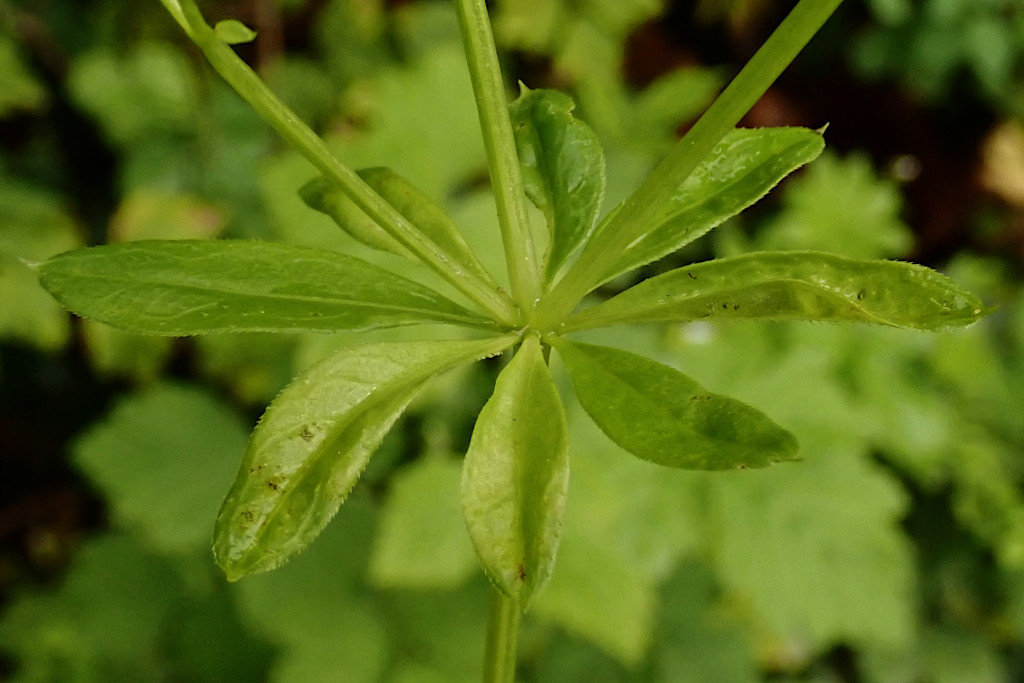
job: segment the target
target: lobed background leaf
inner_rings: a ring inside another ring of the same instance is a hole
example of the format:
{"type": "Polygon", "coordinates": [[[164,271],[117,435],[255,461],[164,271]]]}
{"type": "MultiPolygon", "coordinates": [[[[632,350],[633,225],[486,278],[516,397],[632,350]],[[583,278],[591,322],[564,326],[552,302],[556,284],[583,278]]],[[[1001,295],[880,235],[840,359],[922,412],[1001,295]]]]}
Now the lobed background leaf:
{"type": "Polygon", "coordinates": [[[120,528],[134,531],[149,547],[169,555],[199,551],[206,555],[212,522],[246,444],[247,429],[239,418],[228,406],[196,388],[166,383],[158,383],[144,391],[123,400],[100,422],[79,437],[74,449],[74,461],[94,485],[105,492],[110,502],[110,515],[120,528]],[[168,488],[180,491],[176,496],[165,495],[168,488]]]}
{"type": "Polygon", "coordinates": [[[240,619],[249,629],[274,645],[278,654],[268,672],[268,679],[274,683],[299,683],[319,678],[367,683],[381,680],[392,652],[385,623],[378,618],[373,598],[360,584],[370,550],[376,521],[374,510],[363,499],[352,499],[309,550],[277,571],[254,576],[231,586],[235,591],[240,619]],[[325,610],[325,604],[338,607],[325,610]]]}
{"type": "Polygon", "coordinates": [[[977,296],[936,271],[915,264],[875,260],[861,261],[819,252],[759,252],[682,267],[647,280],[602,303],[575,315],[564,327],[568,330],[635,322],[662,322],[713,319],[760,319],[874,323],[923,330],[939,330],[970,325],[990,311],[977,296]]]}
{"type": "MultiPolygon", "coordinates": [[[[987,185],[986,176],[1013,188],[1019,177],[1020,127],[1008,115],[1020,78],[981,94],[945,54],[970,52],[975,62],[1012,64],[1001,47],[1023,43],[975,40],[983,23],[1011,36],[1015,20],[992,3],[962,3],[953,16],[935,17],[938,4],[870,0],[868,13],[901,7],[906,17],[871,26],[867,12],[833,28],[852,50],[918,86],[921,63],[947,70],[953,98],[922,109],[918,98],[888,87],[883,107],[864,106],[876,89],[852,82],[826,116],[851,150],[871,137],[880,176],[906,195],[905,210],[871,214],[882,193],[861,192],[856,172],[818,172],[822,159],[785,183],[786,196],[805,180],[829,191],[788,202],[776,221],[771,203],[730,222],[761,247],[831,251],[849,256],[905,257],[904,241],[877,238],[896,214],[912,221],[923,238],[915,253],[949,253],[952,221],[991,257],[958,258],[945,272],[1001,306],[998,314],[956,334],[927,335],[877,326],[686,323],[589,331],[586,338],[652,356],[753,405],[766,406],[801,438],[805,464],[761,472],[765,490],[732,495],[729,533],[742,532],[768,501],[771,519],[758,543],[718,554],[728,539],[710,511],[725,488],[754,476],[672,470],[627,458],[585,416],[572,424],[573,486],[558,568],[525,621],[523,681],[734,681],[852,676],[869,683],[903,680],[1012,681],[1024,626],[1024,574],[1020,572],[1021,325],[1019,278],[1008,262],[1019,195],[987,185]],[[948,107],[1012,135],[978,148],[983,129],[957,127],[948,107]],[[744,584],[721,580],[733,560],[773,571],[744,584]],[[611,611],[599,603],[598,570],[622,598],[611,611]],[[872,595],[871,610],[851,609],[840,596],[872,595]],[[821,586],[814,603],[789,584],[821,586]],[[880,30],[901,50],[877,50],[880,30]],[[975,165],[980,161],[985,191],[974,192],[975,165]],[[908,625],[910,638],[894,639],[893,623],[908,625]],[[777,620],[766,614],[784,595],[786,600],[777,620]],[[915,544],[884,557],[894,540],[915,544]],[[760,239],[784,222],[791,231],[760,239]],[[902,173],[918,160],[920,178],[902,173]],[[801,233],[822,230],[813,244],[801,233]]],[[[290,674],[415,681],[478,681],[488,584],[480,578],[451,591],[366,587],[365,566],[378,517],[370,513],[405,448],[438,440],[421,422],[439,423],[451,404],[489,390],[490,364],[473,364],[471,391],[449,374],[422,393],[450,397],[402,427],[371,460],[374,487],[359,487],[313,548],[280,570],[224,586],[206,558],[157,558],[167,571],[145,580],[155,556],[143,537],[96,529],[91,514],[66,527],[78,485],[52,448],[93,416],[115,385],[81,369],[79,344],[50,352],[73,328],[57,305],[45,305],[37,280],[10,249],[3,276],[23,270],[18,285],[1,293],[3,319],[54,320],[41,336],[6,327],[2,358],[6,405],[0,452],[10,458],[4,514],[27,525],[8,529],[0,647],[11,680],[127,680],[147,677],[212,683],[286,680],[290,674]],[[328,653],[321,634],[357,634],[328,653]],[[57,517],[21,514],[53,502],[57,517]]],[[[31,103],[3,122],[18,131],[4,146],[5,189],[23,179],[48,194],[64,223],[96,240],[118,199],[141,189],[199,197],[226,216],[228,235],[310,243],[322,232],[351,250],[356,245],[329,220],[304,208],[294,191],[315,172],[301,160],[294,174],[268,173],[290,157],[248,109],[195,59],[139,61],[145,50],[186,55],[186,44],[164,42],[175,33],[161,4],[55,2],[22,4],[18,16],[45,23],[63,49],[75,85],[61,98],[61,80],[25,32],[0,36],[20,48],[24,69],[59,109],[31,103]],[[87,157],[59,155],[68,117],[98,124],[74,131],[87,157]],[[100,83],[90,85],[77,67],[104,54],[100,83]],[[108,134],[126,123],[140,133],[119,140],[108,134]]],[[[489,258],[494,203],[478,183],[483,165],[471,99],[447,2],[276,2],[291,41],[306,26],[313,50],[277,54],[260,68],[278,93],[319,130],[326,130],[350,166],[390,163],[452,212],[483,260],[489,258]]],[[[637,85],[653,61],[621,63],[663,35],[658,20],[634,30],[658,9],[650,0],[503,0],[492,8],[499,40],[570,92],[606,149],[612,204],[632,189],[694,114],[713,87],[679,82],[665,95],[637,85]]],[[[172,347],[174,373],[194,357],[197,381],[211,381],[253,411],[289,372],[290,346],[269,354],[260,340],[209,334],[172,347]],[[220,372],[207,372],[207,342],[217,343],[220,372]]],[[[767,3],[702,3],[694,19],[730,22],[730,31],[749,31],[767,3]]],[[[791,74],[807,86],[830,78],[826,62],[842,63],[842,50],[791,74]]],[[[0,102],[20,92],[0,58],[0,102]]],[[[461,413],[445,443],[460,449],[468,438],[461,413]]],[[[799,115],[819,116],[823,99],[797,97],[799,115]]],[[[190,493],[178,487],[153,492],[171,501],[190,493]]],[[[301,336],[275,334],[276,343],[296,344],[301,336]]]]}
{"type": "Polygon", "coordinates": [[[477,560],[459,509],[459,486],[462,468],[459,460],[435,457],[412,463],[393,478],[392,485],[384,505],[370,560],[370,578],[378,586],[402,588],[454,588],[468,578],[477,570],[477,560]]]}
{"type": "Polygon", "coordinates": [[[492,324],[428,288],[354,258],[332,252],[276,243],[235,240],[215,241],[143,241],[94,247],[58,255],[39,266],[40,281],[56,299],[75,313],[134,332],[175,336],[214,332],[271,331],[325,331],[354,330],[428,322],[441,322],[488,327],[492,324]]]}

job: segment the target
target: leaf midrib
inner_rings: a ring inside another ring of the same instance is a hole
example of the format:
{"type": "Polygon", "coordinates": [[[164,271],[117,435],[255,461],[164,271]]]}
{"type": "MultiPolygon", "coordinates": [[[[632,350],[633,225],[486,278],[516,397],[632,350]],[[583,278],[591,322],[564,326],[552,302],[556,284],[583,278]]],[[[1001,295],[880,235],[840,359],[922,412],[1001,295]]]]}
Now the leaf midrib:
{"type": "MultiPolygon", "coordinates": [[[[168,281],[144,277],[127,279],[114,276],[105,276],[92,273],[76,273],[70,277],[97,283],[128,284],[133,286],[144,285],[156,288],[173,289],[224,295],[255,300],[266,299],[277,301],[288,301],[339,306],[348,306],[391,311],[427,313],[443,316],[447,319],[468,321],[474,323],[489,322],[489,319],[475,315],[468,311],[464,313],[438,308],[420,308],[386,302],[317,296],[297,294],[269,293],[255,293],[223,286],[225,282],[218,283],[219,286],[198,284],[178,281],[168,281]]],[[[447,302],[454,307],[459,306],[453,302],[447,302]]]]}

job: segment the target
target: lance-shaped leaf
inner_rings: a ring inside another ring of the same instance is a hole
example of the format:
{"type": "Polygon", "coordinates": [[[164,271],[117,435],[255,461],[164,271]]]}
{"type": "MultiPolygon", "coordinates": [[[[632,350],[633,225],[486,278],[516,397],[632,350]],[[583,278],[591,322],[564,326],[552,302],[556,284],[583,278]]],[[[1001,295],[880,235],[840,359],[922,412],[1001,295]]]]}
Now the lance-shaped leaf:
{"type": "Polygon", "coordinates": [[[777,462],[796,459],[797,443],[795,437],[758,410],[735,399],[710,393],[686,375],[645,357],[612,348],[571,342],[558,338],[552,342],[566,365],[580,403],[594,421],[613,441],[639,458],[659,464],[682,469],[716,470],[764,467],[777,462]]]}
{"type": "Polygon", "coordinates": [[[128,242],[67,252],[44,262],[39,268],[40,282],[60,303],[77,314],[137,333],[181,336],[214,332],[270,331],[322,331],[355,330],[430,322],[492,327],[489,321],[464,309],[433,290],[355,258],[333,252],[278,243],[247,241],[181,241],[128,242]]]}
{"type": "Polygon", "coordinates": [[[483,340],[394,343],[379,343],[345,349],[317,364],[293,381],[270,405],[253,433],[236,479],[221,508],[214,536],[214,556],[230,580],[276,567],[306,547],[335,514],[360,475],[373,451],[422,385],[433,376],[458,365],[496,354],[515,341],[514,335],[483,340]]]}
{"type": "MultiPolygon", "coordinates": [[[[654,221],[638,228],[634,239],[610,268],[601,281],[607,281],[618,275],[658,259],[679,249],[759,200],[788,174],[817,157],[825,147],[821,132],[803,128],[764,128],[760,129],[736,129],[729,133],[678,189],[669,202],[663,206],[654,221]]],[[[600,227],[592,248],[600,248],[602,240],[600,227]]]]}
{"type": "Polygon", "coordinates": [[[462,508],[469,532],[485,571],[495,585],[524,609],[550,576],[554,562],[564,514],[568,482],[567,431],[563,407],[547,367],[537,337],[529,336],[509,364],[501,373],[493,394],[479,415],[464,463],[462,482],[462,508]]]}
{"type": "Polygon", "coordinates": [[[653,277],[600,304],[577,314],[566,323],[566,331],[624,323],[680,321],[723,318],[824,321],[872,323],[925,330],[937,330],[968,325],[989,312],[977,297],[948,278],[926,267],[903,262],[875,260],[855,260],[825,253],[809,252],[763,252],[695,264],[653,277]]]}
{"type": "MultiPolygon", "coordinates": [[[[488,282],[493,283],[489,274],[479,261],[455,224],[439,206],[405,178],[386,166],[358,170],[357,175],[450,257],[488,282]]],[[[299,191],[300,198],[311,208],[331,217],[339,227],[357,240],[373,248],[397,254],[418,262],[417,258],[379,226],[348,197],[342,189],[324,176],[307,182],[299,191]]]]}
{"type": "Polygon", "coordinates": [[[575,105],[571,98],[561,92],[550,90],[531,90],[521,85],[522,93],[509,107],[525,190],[530,199],[544,214],[549,228],[550,240],[545,262],[545,274],[548,281],[593,231],[605,188],[605,160],[598,138],[589,126],[571,115],[575,105]]]}

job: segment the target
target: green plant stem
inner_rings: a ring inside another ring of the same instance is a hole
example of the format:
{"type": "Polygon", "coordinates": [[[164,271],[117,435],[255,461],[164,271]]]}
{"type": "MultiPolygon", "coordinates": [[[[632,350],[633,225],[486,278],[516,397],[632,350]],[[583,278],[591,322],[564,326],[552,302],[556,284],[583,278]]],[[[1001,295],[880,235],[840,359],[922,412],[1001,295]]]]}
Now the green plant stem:
{"type": "Polygon", "coordinates": [[[752,107],[810,40],[843,0],[801,0],[798,4],[721,94],[673,149],[590,241],[576,262],[545,299],[537,313],[536,324],[542,330],[555,329],[587,293],[607,279],[608,271],[614,262],[656,217],[661,208],[722,139],[752,107]]]}
{"type": "Polygon", "coordinates": [[[342,164],[327,148],[323,141],[290,110],[234,52],[231,48],[217,37],[192,0],[160,0],[205,55],[215,70],[286,140],[323,174],[337,184],[359,208],[434,271],[502,325],[517,326],[520,316],[513,302],[491,281],[484,280],[438,247],[351,170],[342,164]]]}
{"type": "Polygon", "coordinates": [[[484,683],[510,683],[514,682],[518,632],[521,613],[516,603],[492,586],[488,619],[483,678],[484,683]]]}
{"type": "Polygon", "coordinates": [[[455,4],[481,126],[509,274],[514,298],[524,315],[533,309],[541,293],[541,277],[527,214],[526,199],[504,86],[486,7],[484,0],[457,0],[455,4]]]}

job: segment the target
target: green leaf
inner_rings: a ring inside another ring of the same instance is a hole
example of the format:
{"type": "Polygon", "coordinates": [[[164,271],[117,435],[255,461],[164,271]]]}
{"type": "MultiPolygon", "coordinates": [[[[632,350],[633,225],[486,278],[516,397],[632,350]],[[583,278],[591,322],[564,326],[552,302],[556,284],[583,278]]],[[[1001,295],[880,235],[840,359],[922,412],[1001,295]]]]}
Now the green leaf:
{"type": "Polygon", "coordinates": [[[658,464],[685,469],[716,470],[764,467],[780,461],[795,460],[797,445],[795,437],[755,409],[734,399],[710,393],[690,378],[675,370],[642,356],[611,348],[553,339],[552,343],[565,363],[582,406],[598,426],[615,442],[638,457],[658,464]]]}
{"type": "Polygon", "coordinates": [[[215,332],[262,331],[266,332],[355,330],[429,322],[438,322],[485,327],[493,324],[467,311],[432,290],[357,259],[332,252],[276,243],[241,241],[180,241],[145,241],[103,246],[69,252],[50,259],[39,268],[41,284],[62,304],[77,314],[134,332],[178,336],[215,332]]]}
{"type": "Polygon", "coordinates": [[[647,280],[605,302],[574,316],[565,326],[566,331],[624,323],[682,321],[717,318],[826,321],[871,323],[925,330],[937,330],[970,325],[989,312],[980,299],[945,276],[922,266],[903,262],[872,260],[860,261],[824,253],[808,252],[759,252],[680,268],[647,280]]]}
{"type": "Polygon", "coordinates": [[[138,43],[127,50],[114,46],[104,47],[76,56],[67,75],[67,87],[74,102],[95,118],[110,139],[130,151],[150,143],[152,137],[169,133],[180,136],[194,131],[197,119],[199,88],[186,56],[178,47],[164,42],[146,41],[138,43]]]}
{"type": "MultiPolygon", "coordinates": [[[[480,665],[484,658],[484,638],[480,637],[487,627],[487,609],[493,589],[477,572],[475,579],[465,584],[457,590],[411,590],[379,592],[374,595],[385,598],[381,606],[391,620],[391,627],[388,632],[390,642],[395,643],[402,654],[394,660],[395,668],[411,664],[429,668],[440,675],[439,683],[477,683],[481,680],[480,665]]],[[[423,683],[434,681],[435,677],[405,678],[406,683],[423,683]]],[[[389,681],[403,680],[397,672],[389,681]]],[[[463,535],[466,530],[460,519],[463,535]]],[[[474,554],[474,570],[476,570],[476,559],[474,554]]]]}
{"type": "Polygon", "coordinates": [[[33,594],[26,591],[6,606],[0,622],[0,641],[6,656],[15,656],[21,663],[19,681],[48,681],[67,680],[86,683],[114,680],[156,681],[167,675],[160,665],[163,630],[175,608],[186,595],[179,567],[143,548],[135,538],[122,534],[103,534],[86,540],[78,549],[59,589],[52,593],[33,594]]]}
{"type": "Polygon", "coordinates": [[[796,468],[768,470],[755,477],[712,477],[706,504],[713,531],[709,548],[719,582],[734,601],[745,605],[763,628],[782,642],[798,641],[811,651],[821,651],[838,642],[854,642],[891,648],[904,646],[914,634],[916,597],[914,552],[899,523],[906,517],[907,495],[895,478],[876,465],[864,448],[840,445],[834,437],[810,435],[804,450],[815,455],[796,468]]]}
{"type": "Polygon", "coordinates": [[[372,452],[426,380],[452,367],[498,353],[514,341],[514,336],[463,342],[451,341],[371,344],[345,349],[309,369],[286,387],[268,408],[254,432],[237,477],[221,509],[215,530],[214,555],[230,580],[274,568],[305,548],[330,520],[356,482],[372,452]]]}
{"type": "Polygon", "coordinates": [[[526,339],[511,362],[500,374],[493,394],[479,415],[465,459],[462,482],[462,507],[468,529],[486,574],[497,587],[524,609],[551,575],[557,549],[565,507],[568,483],[567,432],[563,407],[543,357],[539,340],[532,336],[526,339]]]}
{"type": "Polygon", "coordinates": [[[585,524],[569,524],[566,529],[564,542],[559,557],[559,566],[548,587],[538,598],[533,612],[537,617],[555,622],[567,631],[590,641],[627,666],[636,666],[642,659],[651,642],[657,599],[655,580],[632,562],[619,542],[602,543],[587,536],[585,524]]]}
{"type": "Polygon", "coordinates": [[[756,639],[745,632],[740,610],[732,610],[724,604],[713,573],[702,563],[692,559],[677,567],[662,587],[658,600],[659,622],[655,625],[656,639],[651,651],[652,668],[656,673],[650,679],[661,681],[719,681],[731,683],[756,683],[763,680],[753,646],[756,639]]]}
{"type": "Polygon", "coordinates": [[[526,192],[531,201],[544,213],[550,233],[550,241],[545,260],[545,277],[549,280],[593,231],[604,192],[606,179],[604,155],[596,134],[584,123],[572,115],[575,104],[566,94],[552,90],[531,90],[522,85],[522,94],[509,107],[526,192]]]}
{"type": "MultiPolygon", "coordinates": [[[[458,228],[441,208],[411,183],[390,168],[376,167],[358,171],[358,175],[434,243],[461,264],[489,282],[491,278],[466,242],[458,228]]],[[[329,216],[347,233],[357,240],[371,247],[401,255],[418,262],[415,257],[352,202],[340,188],[324,176],[308,182],[299,191],[300,196],[308,206],[329,216]]]]}
{"type": "Polygon", "coordinates": [[[0,96],[0,119],[20,111],[36,111],[44,107],[47,100],[47,91],[26,64],[18,44],[6,35],[0,35],[0,79],[4,84],[0,96]]]}
{"type": "MultiPolygon", "coordinates": [[[[346,112],[359,118],[365,129],[327,138],[340,157],[354,168],[375,166],[384,159],[430,197],[442,197],[476,179],[485,161],[479,125],[465,59],[458,41],[442,43],[408,63],[390,65],[383,68],[375,65],[373,78],[360,82],[354,97],[348,98],[346,112]]],[[[362,3],[359,12],[372,12],[362,3]]]]}
{"type": "Polygon", "coordinates": [[[299,196],[307,206],[330,217],[343,231],[358,241],[372,248],[411,258],[412,254],[385,231],[348,198],[344,191],[328,178],[321,176],[304,184],[299,190],[299,196]]]}
{"type": "Polygon", "coordinates": [[[171,356],[175,346],[174,338],[132,334],[92,320],[83,320],[80,329],[92,368],[99,376],[127,378],[144,383],[150,383],[157,379],[165,367],[171,356]]]}
{"type": "Polygon", "coordinates": [[[376,521],[370,506],[360,499],[353,499],[308,551],[278,571],[256,576],[232,586],[242,620],[249,630],[272,643],[276,654],[267,682],[280,683],[301,683],[311,681],[342,681],[356,683],[369,683],[383,680],[393,642],[388,619],[382,618],[380,607],[365,594],[365,584],[362,579],[376,521]]]}
{"type": "Polygon", "coordinates": [[[133,190],[125,195],[111,220],[107,238],[111,242],[165,239],[211,239],[221,234],[227,222],[226,212],[221,208],[196,196],[180,192],[160,191],[146,188],[133,190]]]}
{"type": "Polygon", "coordinates": [[[217,38],[231,45],[242,44],[250,42],[256,38],[257,32],[236,19],[228,19],[226,20],[218,21],[214,27],[217,38]]]}
{"type": "Polygon", "coordinates": [[[476,571],[476,559],[459,512],[458,494],[462,463],[451,459],[431,458],[411,465],[393,478],[380,523],[370,562],[370,575],[375,584],[382,587],[435,588],[455,587],[476,571]]]}
{"type": "Polygon", "coordinates": [[[904,256],[914,244],[914,234],[901,219],[901,192],[897,183],[892,177],[879,177],[865,154],[855,154],[845,158],[826,152],[797,177],[788,182],[781,196],[782,210],[758,232],[758,246],[765,251],[826,251],[853,258],[891,258],[904,256]]]}
{"type": "MultiPolygon", "coordinates": [[[[825,146],[820,132],[802,128],[765,128],[761,129],[737,129],[726,135],[710,155],[685,181],[651,224],[640,227],[634,240],[608,270],[601,281],[607,281],[618,275],[658,259],[681,248],[754,203],[761,198],[788,174],[817,157],[825,146]]],[[[600,226],[592,245],[598,250],[602,243],[600,226]]]]}
{"type": "Polygon", "coordinates": [[[106,498],[113,518],[119,525],[138,532],[150,547],[165,553],[178,553],[203,549],[209,541],[211,524],[246,442],[246,429],[236,414],[204,392],[190,388],[163,384],[121,401],[102,422],[98,422],[74,444],[74,461],[106,498]]]}
{"type": "Polygon", "coordinates": [[[80,245],[81,241],[73,221],[66,213],[63,198],[0,174],[0,302],[0,339],[13,338],[46,349],[57,349],[66,342],[69,330],[68,314],[39,286],[37,277],[25,263],[40,261],[80,245]]]}

